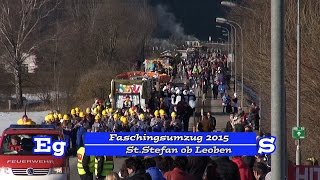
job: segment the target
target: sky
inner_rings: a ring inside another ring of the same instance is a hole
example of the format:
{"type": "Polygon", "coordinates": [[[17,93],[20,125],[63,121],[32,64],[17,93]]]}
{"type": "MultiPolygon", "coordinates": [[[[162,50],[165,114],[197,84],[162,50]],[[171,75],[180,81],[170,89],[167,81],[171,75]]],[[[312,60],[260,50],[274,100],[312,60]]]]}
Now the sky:
{"type": "Polygon", "coordinates": [[[182,33],[193,36],[200,40],[208,40],[208,37],[211,36],[213,40],[217,40],[222,34],[221,30],[216,28],[215,19],[217,17],[223,17],[225,9],[220,5],[220,0],[152,0],[152,3],[155,8],[158,15],[158,22],[159,30],[163,33],[157,33],[166,36],[171,33],[176,34],[182,33]]]}

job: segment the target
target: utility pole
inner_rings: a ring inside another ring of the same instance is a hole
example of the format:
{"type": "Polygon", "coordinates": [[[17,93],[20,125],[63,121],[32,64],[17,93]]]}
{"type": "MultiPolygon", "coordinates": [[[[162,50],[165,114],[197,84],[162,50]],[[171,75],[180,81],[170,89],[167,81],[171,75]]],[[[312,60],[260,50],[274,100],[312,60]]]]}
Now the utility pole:
{"type": "MultiPolygon", "coordinates": [[[[262,117],[261,118],[262,111],[261,113],[262,109],[262,106],[261,108],[262,104],[262,77],[260,74],[259,91],[259,132],[261,132],[261,119],[262,117]]],[[[260,22],[259,29],[259,35],[260,39],[259,44],[259,56],[262,57],[262,42],[261,44],[262,40],[262,25],[260,22]]],[[[260,62],[262,62],[262,58],[261,57],[260,62]]]]}
{"type": "MultiPolygon", "coordinates": [[[[297,0],[297,95],[296,100],[297,110],[296,115],[297,127],[300,127],[300,56],[301,58],[300,53],[300,0],[297,0]]],[[[300,143],[300,139],[297,140],[296,155],[296,165],[300,165],[301,159],[300,143]]]]}
{"type": "Polygon", "coordinates": [[[236,54],[237,50],[237,32],[235,27],[231,25],[230,24],[231,28],[235,29],[234,30],[234,54],[233,52],[234,58],[234,92],[237,93],[237,58],[238,60],[237,56],[237,52],[236,54]]]}
{"type": "Polygon", "coordinates": [[[284,7],[284,0],[271,0],[271,83],[271,134],[276,137],[276,148],[275,152],[271,155],[272,173],[272,179],[277,180],[283,180],[287,178],[286,165],[287,158],[286,149],[286,132],[285,99],[284,72],[284,7]]]}

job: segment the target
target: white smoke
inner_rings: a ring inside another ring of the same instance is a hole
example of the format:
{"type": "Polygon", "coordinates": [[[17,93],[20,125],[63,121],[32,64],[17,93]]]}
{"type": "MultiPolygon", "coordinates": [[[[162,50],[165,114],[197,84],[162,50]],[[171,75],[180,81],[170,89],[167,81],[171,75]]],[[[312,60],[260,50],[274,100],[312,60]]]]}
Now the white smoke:
{"type": "Polygon", "coordinates": [[[175,45],[175,43],[169,41],[171,40],[165,39],[159,39],[155,38],[151,40],[150,45],[151,46],[155,48],[154,50],[172,50],[177,49],[177,45],[175,45]]]}
{"type": "Polygon", "coordinates": [[[160,4],[155,7],[155,8],[157,15],[159,28],[160,32],[168,32],[174,39],[182,41],[193,40],[198,40],[198,39],[192,36],[185,35],[184,28],[180,25],[182,24],[178,23],[173,13],[169,12],[167,8],[163,5],[160,4]]]}

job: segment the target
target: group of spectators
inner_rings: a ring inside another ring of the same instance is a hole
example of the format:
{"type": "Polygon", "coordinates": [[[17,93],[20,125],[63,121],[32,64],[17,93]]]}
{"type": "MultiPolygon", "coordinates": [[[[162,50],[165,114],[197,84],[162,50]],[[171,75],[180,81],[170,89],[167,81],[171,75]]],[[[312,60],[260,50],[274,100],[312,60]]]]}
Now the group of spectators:
{"type": "MultiPolygon", "coordinates": [[[[270,157],[265,155],[256,155],[258,156],[226,157],[174,157],[176,158],[159,156],[153,157],[131,157],[126,160],[118,176],[123,179],[149,179],[186,180],[192,179],[197,180],[248,180],[258,180],[271,179],[271,174],[270,157]]],[[[230,118],[224,130],[226,132],[252,132],[259,129],[259,108],[254,102],[249,109],[247,114],[244,109],[238,105],[238,101],[236,92],[231,99],[228,91],[230,90],[230,78],[226,64],[226,56],[221,55],[214,53],[207,53],[195,52],[189,56],[189,58],[181,63],[178,68],[178,77],[187,77],[189,81],[189,88],[194,88],[199,87],[203,93],[205,99],[211,89],[214,99],[221,99],[221,104],[223,108],[223,113],[230,113],[230,118]]],[[[207,112],[201,119],[197,126],[197,131],[206,132],[211,132],[216,130],[216,121],[211,112],[207,112]]],[[[266,136],[270,136],[270,134],[260,134],[260,137],[266,136]]]]}
{"type": "MultiPolygon", "coordinates": [[[[199,87],[203,93],[205,99],[208,93],[212,93],[214,99],[221,99],[221,104],[223,108],[223,113],[231,113],[230,120],[226,126],[225,131],[248,132],[258,128],[258,120],[259,108],[253,103],[249,113],[247,115],[242,108],[238,108],[238,101],[235,93],[233,99],[229,96],[230,84],[230,79],[226,56],[215,53],[196,51],[188,55],[188,59],[182,61],[178,66],[178,75],[188,78],[188,82],[184,87],[176,87],[172,84],[167,84],[161,87],[160,92],[154,93],[144,108],[134,104],[128,95],[124,101],[122,109],[113,109],[109,100],[104,101],[96,99],[93,105],[82,110],[78,107],[71,110],[69,114],[61,114],[52,112],[47,115],[44,122],[46,124],[54,124],[63,130],[70,154],[76,155],[76,151],[83,143],[83,137],[86,132],[189,132],[189,120],[195,111],[197,97],[193,88],[199,87]]],[[[221,157],[212,159],[208,157],[178,157],[174,158],[157,156],[158,157],[131,157],[127,159],[120,173],[111,173],[110,177],[126,179],[160,179],[177,180],[182,179],[209,180],[213,179],[236,180],[264,179],[270,169],[265,156],[261,157],[221,157]]],[[[197,131],[206,132],[211,132],[216,130],[216,121],[211,112],[206,112],[202,119],[197,125],[197,131]]]]}
{"type": "Polygon", "coordinates": [[[232,157],[231,159],[228,157],[192,157],[178,156],[174,158],[168,157],[157,156],[155,157],[131,157],[126,159],[119,173],[119,179],[136,180],[144,179],[147,180],[219,180],[266,180],[270,179],[270,169],[266,164],[262,162],[261,157],[251,157],[247,156],[239,157],[232,157]]]}

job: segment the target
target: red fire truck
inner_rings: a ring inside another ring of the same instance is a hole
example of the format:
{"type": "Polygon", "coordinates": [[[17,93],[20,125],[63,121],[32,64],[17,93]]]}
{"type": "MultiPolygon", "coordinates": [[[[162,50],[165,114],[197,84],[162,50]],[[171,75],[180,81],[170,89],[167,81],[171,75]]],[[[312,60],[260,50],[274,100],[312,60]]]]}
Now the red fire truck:
{"type": "Polygon", "coordinates": [[[50,154],[34,154],[33,149],[35,148],[35,144],[33,141],[33,136],[42,137],[51,137],[52,141],[63,140],[63,135],[61,131],[56,129],[55,130],[55,126],[49,125],[11,125],[10,127],[4,130],[0,142],[0,178],[4,180],[42,180],[46,179],[55,180],[65,180],[69,179],[70,174],[69,165],[69,161],[67,156],[60,157],[56,157],[50,154]]]}

